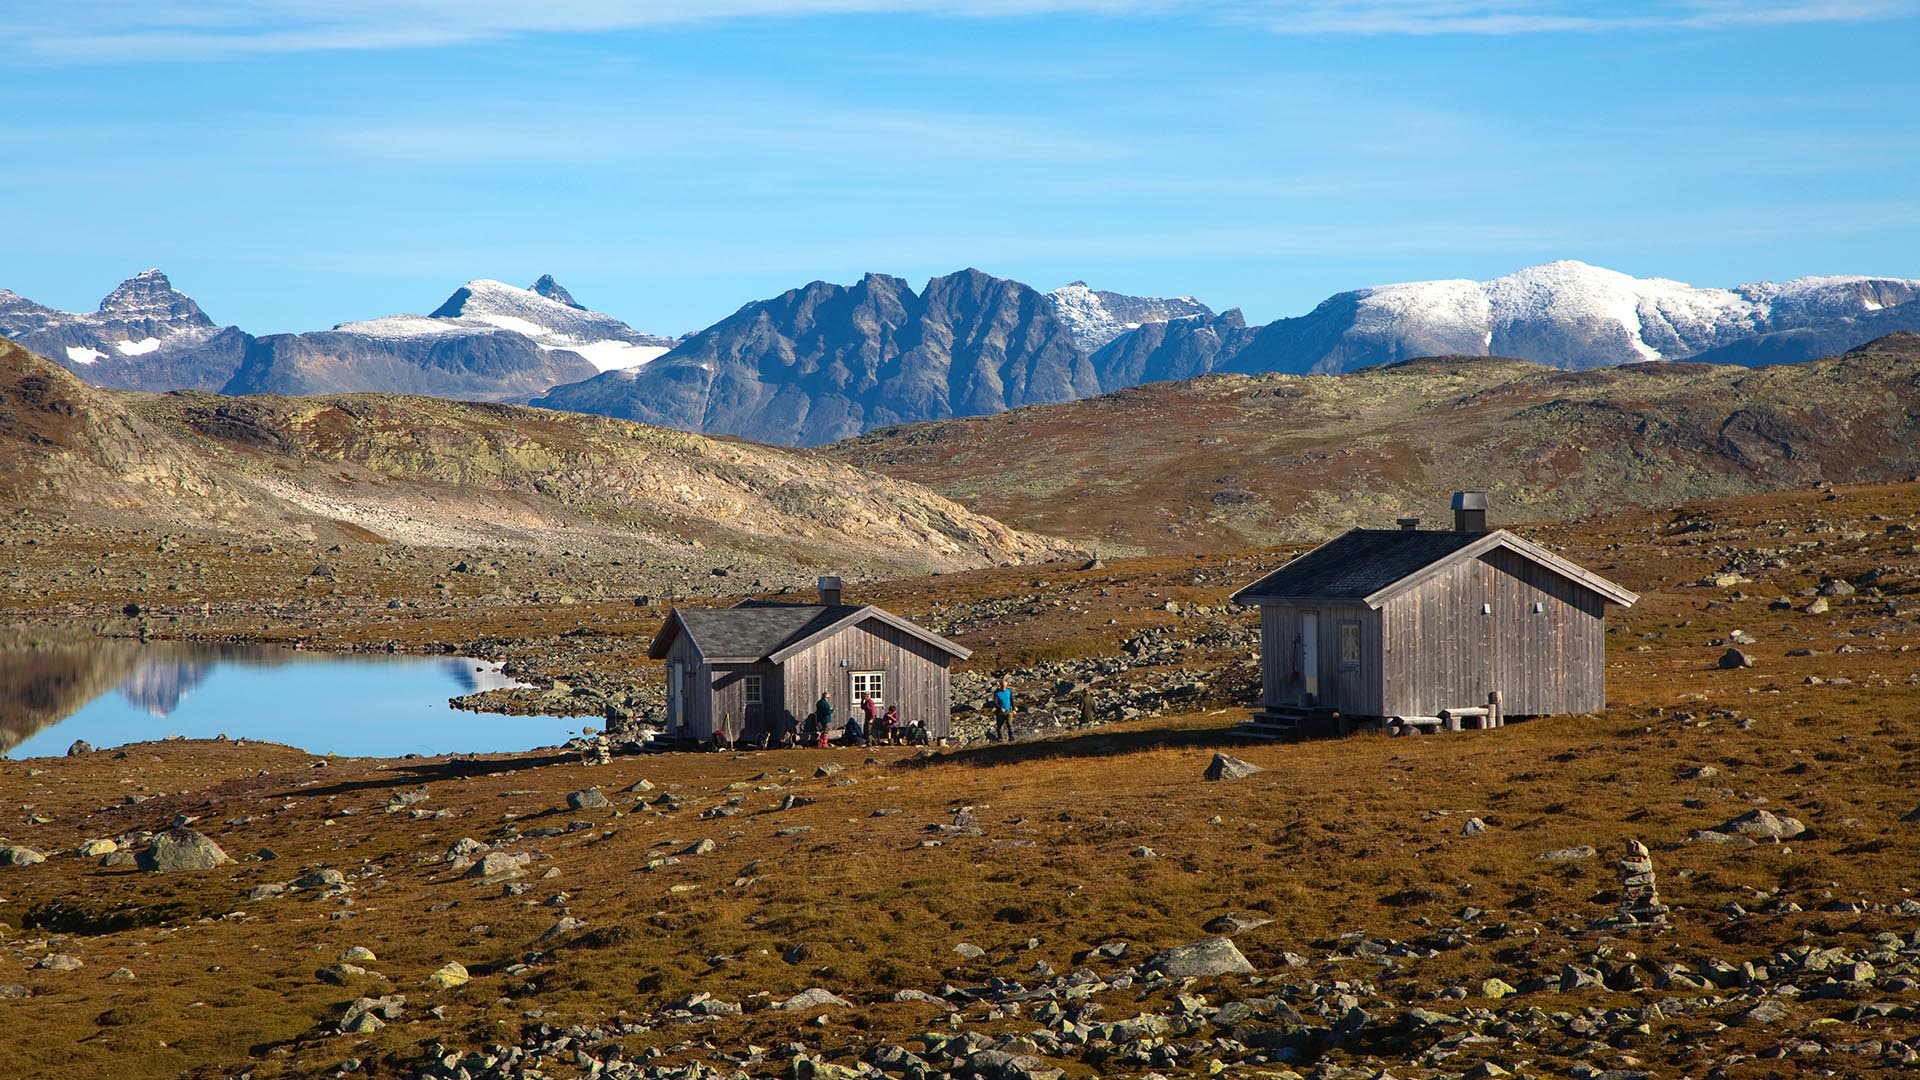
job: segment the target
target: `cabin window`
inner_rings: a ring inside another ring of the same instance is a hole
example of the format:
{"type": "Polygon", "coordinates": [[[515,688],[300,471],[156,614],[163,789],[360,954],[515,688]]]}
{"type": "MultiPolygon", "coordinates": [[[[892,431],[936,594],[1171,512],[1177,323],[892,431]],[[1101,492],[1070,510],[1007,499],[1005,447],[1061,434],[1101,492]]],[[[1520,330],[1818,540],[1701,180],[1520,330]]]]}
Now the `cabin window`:
{"type": "Polygon", "coordinates": [[[763,700],[763,677],[759,675],[748,675],[743,678],[743,696],[744,704],[749,707],[761,705],[763,700]]]}
{"type": "Polygon", "coordinates": [[[1360,623],[1356,621],[1343,621],[1338,624],[1338,650],[1339,666],[1341,670],[1358,670],[1361,665],[1361,630],[1360,623]]]}
{"type": "Polygon", "coordinates": [[[851,704],[856,708],[864,695],[870,695],[877,705],[884,704],[884,672],[856,672],[851,675],[851,704]]]}

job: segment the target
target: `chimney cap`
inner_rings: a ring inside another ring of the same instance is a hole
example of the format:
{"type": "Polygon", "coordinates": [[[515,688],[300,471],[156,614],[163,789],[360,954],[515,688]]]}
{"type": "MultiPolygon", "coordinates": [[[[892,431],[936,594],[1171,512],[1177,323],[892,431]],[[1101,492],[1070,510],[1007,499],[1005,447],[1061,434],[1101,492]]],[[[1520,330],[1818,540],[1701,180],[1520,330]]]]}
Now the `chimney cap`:
{"type": "Polygon", "coordinates": [[[1417,529],[1422,519],[1417,516],[1407,516],[1396,518],[1396,524],[1403,530],[1411,531],[1417,529]]]}
{"type": "Polygon", "coordinates": [[[837,576],[820,576],[818,579],[818,587],[823,588],[838,588],[842,587],[842,579],[837,576]]]}
{"type": "Polygon", "coordinates": [[[1453,493],[1451,505],[1452,510],[1488,510],[1488,503],[1486,493],[1479,491],[1462,491],[1453,493]]]}

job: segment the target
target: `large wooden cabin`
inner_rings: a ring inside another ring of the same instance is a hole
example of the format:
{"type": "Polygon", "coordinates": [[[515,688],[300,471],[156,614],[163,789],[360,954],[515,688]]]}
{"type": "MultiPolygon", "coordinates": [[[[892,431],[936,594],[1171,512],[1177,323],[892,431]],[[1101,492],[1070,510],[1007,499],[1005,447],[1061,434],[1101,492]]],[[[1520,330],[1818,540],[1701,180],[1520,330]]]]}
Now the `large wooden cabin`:
{"type": "Polygon", "coordinates": [[[839,578],[822,577],[819,604],[795,604],[748,601],[727,609],[674,609],[650,646],[649,657],[667,662],[667,735],[705,742],[722,729],[730,742],[757,742],[763,733],[776,743],[783,732],[796,731],[823,692],[830,698],[836,725],[843,725],[866,693],[881,705],[898,705],[902,722],[923,721],[933,739],[950,736],[950,662],[968,657],[971,651],[877,607],[844,604],[839,578]]]}
{"type": "Polygon", "coordinates": [[[1505,718],[1596,711],[1605,705],[1604,631],[1607,604],[1630,606],[1638,596],[1504,529],[1487,530],[1485,494],[1465,491],[1454,496],[1455,527],[1449,531],[1419,529],[1417,519],[1402,519],[1398,530],[1354,529],[1310,551],[1234,594],[1234,601],[1261,609],[1262,698],[1247,731],[1267,735],[1340,733],[1376,724],[1396,733],[1423,728],[1499,725],[1505,718]]]}

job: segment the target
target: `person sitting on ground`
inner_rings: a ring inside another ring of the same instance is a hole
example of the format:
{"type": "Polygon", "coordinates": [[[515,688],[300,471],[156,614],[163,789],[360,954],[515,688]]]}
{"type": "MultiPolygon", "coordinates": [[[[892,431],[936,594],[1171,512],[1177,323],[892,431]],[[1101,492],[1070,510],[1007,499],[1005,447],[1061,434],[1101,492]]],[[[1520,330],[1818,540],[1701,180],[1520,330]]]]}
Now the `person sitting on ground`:
{"type": "Polygon", "coordinates": [[[906,733],[908,742],[912,745],[921,746],[930,745],[930,734],[924,722],[917,718],[909,724],[906,733]]]}
{"type": "Polygon", "coordinates": [[[779,746],[784,749],[792,749],[798,745],[795,729],[789,725],[782,723],[779,734],[779,746]]]}
{"type": "Polygon", "coordinates": [[[881,721],[882,727],[882,736],[889,745],[900,746],[901,738],[901,722],[897,705],[889,704],[881,721]]]}
{"type": "Polygon", "coordinates": [[[867,731],[862,725],[859,718],[856,714],[848,719],[843,738],[843,745],[850,746],[863,745],[866,741],[867,731]]]}
{"type": "Polygon", "coordinates": [[[722,751],[732,749],[733,742],[725,726],[717,726],[712,735],[712,742],[714,751],[722,751]]]}

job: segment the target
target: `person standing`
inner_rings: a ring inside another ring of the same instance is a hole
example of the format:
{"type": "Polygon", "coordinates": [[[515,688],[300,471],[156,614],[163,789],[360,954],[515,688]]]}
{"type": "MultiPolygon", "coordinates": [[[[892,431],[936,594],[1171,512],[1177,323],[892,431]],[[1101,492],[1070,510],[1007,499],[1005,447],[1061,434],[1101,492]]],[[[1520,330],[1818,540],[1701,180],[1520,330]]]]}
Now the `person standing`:
{"type": "Polygon", "coordinates": [[[1080,706],[1082,726],[1092,726],[1095,721],[1095,711],[1093,697],[1090,687],[1082,689],[1080,706]]]}
{"type": "Polygon", "coordinates": [[[1007,676],[1002,676],[998,689],[992,695],[995,718],[995,739],[1001,741],[1011,741],[1013,734],[1012,718],[1013,714],[1013,696],[1007,676]]]}
{"type": "Polygon", "coordinates": [[[823,744],[832,728],[833,716],[833,709],[827,692],[823,691],[816,703],[813,715],[809,741],[818,744],[823,744]]]}
{"type": "Polygon", "coordinates": [[[871,747],[875,732],[875,724],[878,712],[877,703],[871,693],[863,693],[860,706],[863,717],[863,725],[866,738],[866,745],[871,747]]]}

